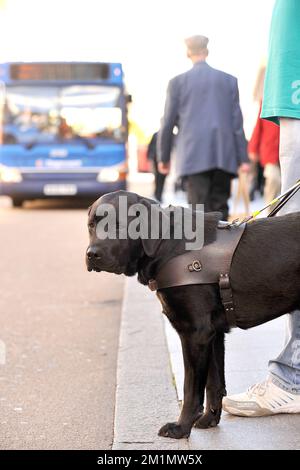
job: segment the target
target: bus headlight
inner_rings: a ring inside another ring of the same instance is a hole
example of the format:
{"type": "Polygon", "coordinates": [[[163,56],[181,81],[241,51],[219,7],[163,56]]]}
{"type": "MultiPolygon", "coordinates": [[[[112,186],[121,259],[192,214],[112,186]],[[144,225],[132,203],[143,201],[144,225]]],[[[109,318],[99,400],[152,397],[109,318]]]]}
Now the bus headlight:
{"type": "Polygon", "coordinates": [[[0,181],[6,183],[18,183],[22,181],[22,176],[19,170],[15,169],[16,168],[11,168],[3,166],[0,166],[0,181]]]}
{"type": "Polygon", "coordinates": [[[98,173],[97,177],[97,181],[100,182],[115,182],[121,180],[123,180],[126,176],[126,174],[123,169],[109,168],[104,168],[98,173]]]}

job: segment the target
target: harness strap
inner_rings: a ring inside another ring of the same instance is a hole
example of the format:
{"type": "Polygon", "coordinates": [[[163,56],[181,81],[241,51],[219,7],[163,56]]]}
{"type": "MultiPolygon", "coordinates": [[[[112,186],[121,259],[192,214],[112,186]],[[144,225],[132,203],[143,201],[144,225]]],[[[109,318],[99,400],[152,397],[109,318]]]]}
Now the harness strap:
{"type": "Polygon", "coordinates": [[[231,286],[230,282],[229,273],[222,274],[221,272],[219,280],[219,286],[221,299],[229,325],[231,326],[235,326],[236,325],[235,314],[235,309],[233,299],[233,295],[231,286]]]}
{"type": "Polygon", "coordinates": [[[219,285],[221,299],[229,326],[236,326],[235,313],[235,309],[232,290],[230,282],[230,271],[233,255],[245,229],[245,225],[237,227],[233,227],[229,225],[224,225],[216,230],[216,240],[199,250],[190,251],[169,260],[163,265],[157,274],[155,279],[151,279],[148,284],[149,288],[153,291],[169,287],[200,284],[211,284],[215,283],[219,285]]]}

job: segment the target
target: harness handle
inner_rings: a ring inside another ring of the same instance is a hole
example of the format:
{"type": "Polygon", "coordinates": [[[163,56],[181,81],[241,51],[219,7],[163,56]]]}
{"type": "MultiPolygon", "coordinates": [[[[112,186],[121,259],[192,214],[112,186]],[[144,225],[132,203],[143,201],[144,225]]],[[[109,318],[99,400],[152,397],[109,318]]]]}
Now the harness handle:
{"type": "Polygon", "coordinates": [[[238,227],[243,224],[253,221],[260,214],[265,210],[270,207],[275,206],[272,210],[267,217],[272,217],[276,215],[283,206],[287,203],[290,198],[296,194],[300,188],[300,178],[294,185],[282,194],[275,198],[268,204],[261,209],[258,210],[247,216],[240,221],[239,219],[235,219],[232,223],[227,226],[230,227],[238,227]]]}
{"type": "Polygon", "coordinates": [[[291,198],[293,196],[297,193],[300,188],[300,179],[297,183],[297,187],[295,184],[294,188],[295,189],[291,188],[284,198],[280,200],[277,204],[268,215],[267,217],[272,217],[276,215],[279,211],[291,198]]]}

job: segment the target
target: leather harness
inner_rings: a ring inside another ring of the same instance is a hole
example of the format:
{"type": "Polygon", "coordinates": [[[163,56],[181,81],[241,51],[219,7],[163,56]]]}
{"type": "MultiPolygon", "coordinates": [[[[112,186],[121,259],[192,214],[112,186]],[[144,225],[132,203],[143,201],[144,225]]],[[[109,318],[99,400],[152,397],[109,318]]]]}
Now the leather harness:
{"type": "Polygon", "coordinates": [[[163,265],[157,274],[155,279],[151,279],[148,284],[149,288],[153,291],[165,288],[178,286],[217,283],[219,287],[221,299],[226,315],[229,326],[236,326],[235,312],[235,308],[230,279],[230,270],[233,256],[243,234],[246,225],[236,226],[219,221],[216,232],[216,240],[210,244],[204,245],[202,249],[190,251],[172,258],[163,265]]]}

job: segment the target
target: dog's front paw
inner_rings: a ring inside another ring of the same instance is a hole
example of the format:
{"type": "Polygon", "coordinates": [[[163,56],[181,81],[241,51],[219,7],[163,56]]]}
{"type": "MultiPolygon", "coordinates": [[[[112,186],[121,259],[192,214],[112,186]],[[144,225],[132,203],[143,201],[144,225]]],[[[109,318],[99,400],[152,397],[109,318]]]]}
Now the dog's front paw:
{"type": "Polygon", "coordinates": [[[177,439],[184,438],[188,438],[190,434],[190,429],[188,429],[188,430],[181,425],[176,423],[168,423],[162,427],[159,431],[158,435],[163,437],[167,437],[177,439]]]}
{"type": "Polygon", "coordinates": [[[219,410],[211,410],[207,411],[195,422],[194,426],[195,428],[204,429],[217,426],[220,420],[221,413],[221,409],[219,410]]]}

